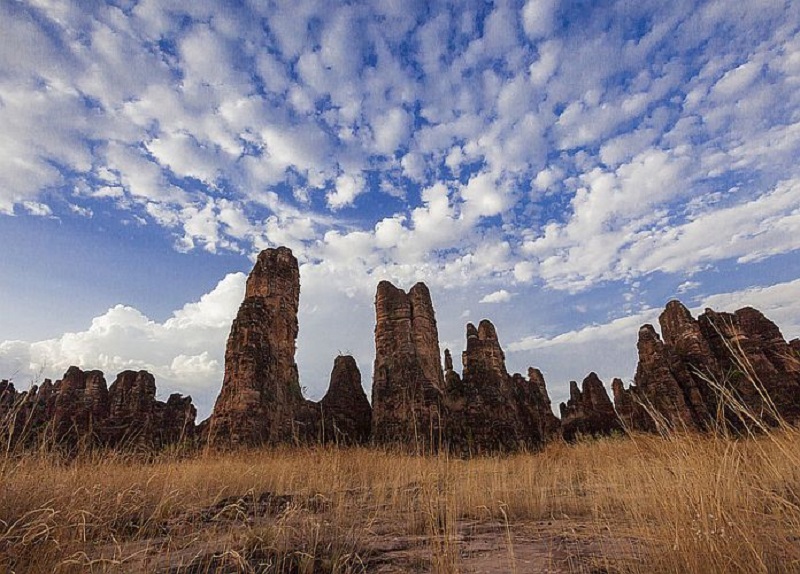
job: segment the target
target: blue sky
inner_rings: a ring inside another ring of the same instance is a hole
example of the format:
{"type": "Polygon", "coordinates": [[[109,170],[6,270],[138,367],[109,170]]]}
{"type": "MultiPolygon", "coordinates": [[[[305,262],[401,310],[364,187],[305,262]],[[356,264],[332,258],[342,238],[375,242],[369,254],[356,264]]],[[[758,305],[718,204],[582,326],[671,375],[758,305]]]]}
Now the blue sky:
{"type": "Polygon", "coordinates": [[[373,296],[378,281],[386,278],[405,288],[424,280],[432,290],[443,345],[458,355],[464,345],[464,324],[487,317],[495,321],[511,370],[542,367],[555,401],[565,398],[568,382],[596,370],[605,381],[634,374],[636,328],[655,317],[668,299],[677,296],[695,310],[755,305],[776,321],[787,337],[800,336],[800,8],[790,1],[642,2],[287,2],[124,1],[105,3],[30,1],[0,2],[0,375],[23,386],[43,376],[57,377],[70,364],[103,369],[109,379],[123,368],[147,368],[156,374],[161,393],[189,392],[207,415],[221,383],[225,338],[254,255],[267,246],[288,245],[300,259],[302,288],[298,358],[302,384],[312,398],[323,394],[335,354],[354,353],[368,386],[373,358],[373,296]]]}

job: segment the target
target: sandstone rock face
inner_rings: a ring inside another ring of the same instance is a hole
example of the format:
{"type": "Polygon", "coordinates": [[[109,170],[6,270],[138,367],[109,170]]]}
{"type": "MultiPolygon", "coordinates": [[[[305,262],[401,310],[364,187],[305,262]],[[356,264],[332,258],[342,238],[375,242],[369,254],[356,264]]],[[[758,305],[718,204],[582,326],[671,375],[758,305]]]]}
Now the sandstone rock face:
{"type": "Polygon", "coordinates": [[[320,416],[322,423],[322,441],[340,444],[364,444],[368,442],[371,430],[372,409],[362,386],[360,371],[354,358],[348,355],[341,355],[336,357],[331,375],[328,391],[319,403],[320,416]]]}
{"type": "Polygon", "coordinates": [[[447,448],[458,455],[532,448],[558,433],[560,425],[553,413],[543,378],[539,371],[531,369],[527,380],[521,375],[508,373],[503,352],[494,325],[486,319],[477,326],[468,323],[466,349],[462,354],[463,373],[459,375],[455,370],[450,350],[444,350],[444,372],[441,366],[436,322],[429,291],[423,284],[417,284],[407,293],[384,281],[379,284],[376,299],[376,354],[374,371],[372,432],[373,440],[379,444],[391,443],[416,447],[447,448]]]}
{"type": "Polygon", "coordinates": [[[559,423],[553,413],[541,373],[533,368],[529,372],[529,381],[519,374],[511,376],[506,369],[505,358],[494,326],[489,320],[482,320],[477,327],[467,324],[467,346],[462,355],[463,371],[461,378],[454,372],[449,352],[445,353],[446,405],[445,438],[450,449],[461,454],[517,450],[521,448],[535,448],[556,432],[559,423]]]}
{"type": "Polygon", "coordinates": [[[424,284],[418,283],[407,293],[386,281],[381,281],[377,287],[376,301],[375,356],[372,393],[372,438],[378,444],[414,445],[418,447],[437,447],[441,438],[442,405],[441,401],[444,384],[444,376],[441,368],[437,326],[429,291],[424,284]]]}
{"type": "Polygon", "coordinates": [[[226,347],[224,381],[208,426],[208,437],[211,443],[226,445],[248,445],[292,440],[297,430],[294,423],[297,415],[304,406],[295,359],[296,338],[298,333],[297,317],[300,285],[298,262],[287,247],[262,250],[247,281],[245,298],[233,323],[226,347]]]}
{"type": "Polygon", "coordinates": [[[12,402],[13,385],[0,383],[0,417],[3,421],[3,429],[14,446],[29,447],[43,443],[70,451],[100,446],[116,448],[140,447],[150,449],[165,447],[193,437],[196,412],[190,398],[175,394],[165,403],[155,399],[155,382],[153,376],[145,371],[120,373],[109,390],[102,371],[85,371],[73,366],[68,369],[63,378],[54,384],[49,379],[25,392],[15,394],[12,402]]]}
{"type": "Polygon", "coordinates": [[[795,361],[800,361],[800,338],[796,338],[789,341],[789,345],[791,349],[792,349],[794,353],[793,357],[795,361]]]}
{"type": "Polygon", "coordinates": [[[671,347],[666,346],[651,325],[645,325],[640,328],[637,346],[639,354],[639,361],[634,379],[635,388],[641,392],[638,403],[647,411],[658,415],[653,423],[669,429],[686,430],[697,430],[702,428],[698,413],[693,412],[687,402],[686,394],[691,391],[691,387],[685,389],[683,385],[694,385],[685,364],[678,359],[671,347]]]}
{"type": "Polygon", "coordinates": [[[520,410],[514,398],[511,379],[506,369],[504,354],[500,346],[495,328],[489,320],[482,320],[477,328],[471,323],[466,326],[466,349],[462,354],[463,369],[460,384],[448,386],[447,399],[446,437],[449,447],[455,451],[465,454],[499,450],[511,451],[524,446],[534,438],[527,436],[528,427],[523,424],[520,410]]]}
{"type": "Polygon", "coordinates": [[[658,429],[654,420],[640,402],[641,391],[635,385],[626,390],[621,379],[615,378],[612,383],[614,406],[621,423],[626,431],[631,431],[656,432],[658,429]]]}
{"type": "Polygon", "coordinates": [[[100,442],[103,432],[102,424],[106,422],[109,416],[110,408],[109,393],[103,373],[99,371],[84,371],[74,366],[69,368],[62,379],[56,382],[53,421],[54,438],[59,443],[76,444],[80,441],[100,442]]]}
{"type": "Polygon", "coordinates": [[[732,313],[717,313],[708,308],[696,321],[679,301],[670,301],[659,319],[664,341],[649,324],[642,327],[639,334],[639,362],[633,386],[627,390],[615,384],[615,404],[621,419],[629,428],[646,431],[675,429],[706,430],[720,423],[738,428],[746,423],[739,410],[744,407],[768,424],[775,423],[778,416],[790,421],[800,420],[800,366],[792,356],[792,348],[775,325],[755,309],[745,308],[732,313]]]}
{"type": "MultiPolygon", "coordinates": [[[[765,418],[767,422],[773,422],[779,416],[793,422],[800,419],[800,367],[792,356],[792,350],[775,324],[758,311],[749,306],[732,313],[718,313],[708,309],[697,319],[717,362],[717,368],[714,374],[716,382],[735,396],[754,413],[765,418]]],[[[736,426],[738,416],[733,409],[726,409],[727,419],[736,426]]]]}
{"type": "Polygon", "coordinates": [[[516,400],[523,414],[523,420],[532,427],[530,433],[539,440],[546,442],[559,435],[561,427],[561,421],[553,413],[551,400],[548,393],[543,375],[539,369],[529,367],[527,380],[521,375],[515,373],[512,377],[512,384],[516,400]]]}
{"type": "Polygon", "coordinates": [[[570,381],[570,397],[567,403],[560,403],[562,434],[566,440],[574,440],[578,435],[593,436],[609,435],[616,431],[621,431],[622,427],[610,399],[602,382],[593,371],[583,381],[580,389],[575,381],[570,381]]]}
{"type": "Polygon", "coordinates": [[[160,448],[193,437],[196,412],[190,397],[184,397],[173,393],[165,403],[156,400],[156,386],[154,376],[146,371],[126,371],[119,373],[109,389],[110,405],[110,415],[106,432],[106,441],[113,446],[138,446],[148,448],[160,448]]]}

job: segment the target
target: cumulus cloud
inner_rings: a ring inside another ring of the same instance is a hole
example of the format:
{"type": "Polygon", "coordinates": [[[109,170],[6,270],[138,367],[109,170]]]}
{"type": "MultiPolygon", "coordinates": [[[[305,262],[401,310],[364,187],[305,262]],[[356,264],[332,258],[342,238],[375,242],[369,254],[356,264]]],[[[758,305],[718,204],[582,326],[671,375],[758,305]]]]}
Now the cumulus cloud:
{"type": "Polygon", "coordinates": [[[147,369],[156,376],[159,393],[163,396],[174,391],[192,394],[204,414],[208,413],[222,381],[225,343],[231,322],[244,294],[245,274],[233,273],[224,277],[213,290],[201,297],[199,301],[188,303],[163,322],[154,321],[132,307],[118,304],[93,320],[85,331],[65,333],[57,338],[31,342],[7,341],[0,343],[0,366],[7,375],[11,373],[20,384],[39,376],[58,378],[70,365],[103,370],[109,379],[124,369],[147,369]]]}
{"type": "MultiPolygon", "coordinates": [[[[660,273],[695,282],[694,271],[733,259],[743,267],[797,251],[800,126],[799,4],[728,0],[697,6],[689,19],[682,4],[593,3],[579,8],[553,0],[529,0],[515,4],[329,3],[305,0],[288,5],[192,3],[177,7],[147,0],[125,9],[106,3],[0,3],[5,41],[0,50],[0,216],[75,218],[103,214],[104,225],[134,220],[167,231],[176,249],[248,253],[279,244],[289,245],[306,266],[305,275],[347,297],[367,290],[375,279],[424,280],[441,287],[472,286],[481,293],[526,284],[570,294],[660,273]]],[[[215,358],[196,348],[168,358],[184,371],[208,369],[215,358]]],[[[113,316],[136,322],[127,310],[113,316]]]]}
{"type": "Polygon", "coordinates": [[[479,302],[482,303],[505,303],[510,301],[515,294],[511,293],[504,289],[500,289],[484,296],[479,302]]]}

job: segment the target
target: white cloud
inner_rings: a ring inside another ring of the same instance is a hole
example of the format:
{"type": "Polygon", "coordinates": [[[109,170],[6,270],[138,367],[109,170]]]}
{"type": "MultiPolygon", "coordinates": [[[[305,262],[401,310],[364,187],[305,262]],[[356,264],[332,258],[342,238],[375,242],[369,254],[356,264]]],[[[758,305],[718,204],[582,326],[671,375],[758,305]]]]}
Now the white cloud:
{"type": "MultiPolygon", "coordinates": [[[[796,32],[800,9],[796,3],[750,3],[726,0],[697,7],[690,19],[680,4],[591,3],[574,18],[564,18],[569,7],[554,0],[494,4],[481,21],[474,8],[397,2],[340,5],[311,0],[219,7],[210,1],[173,5],[144,0],[127,11],[104,3],[0,3],[5,41],[0,45],[0,214],[79,217],[92,212],[106,224],[134,220],[167,229],[178,249],[250,253],[275,244],[289,245],[307,266],[305,275],[348,296],[367,291],[375,278],[422,279],[439,286],[472,286],[477,293],[539,280],[545,288],[588,292],[602,282],[638,279],[657,270],[686,279],[699,268],[735,257],[746,274],[749,263],[797,251],[800,132],[800,45],[796,32]],[[629,22],[648,22],[641,34],[629,22]]],[[[209,368],[217,358],[191,348],[170,356],[184,370],[209,368]]]]}
{"type": "Polygon", "coordinates": [[[528,0],[522,11],[523,24],[525,32],[532,41],[550,35],[553,27],[555,12],[558,4],[556,0],[528,0]]]}
{"type": "Polygon", "coordinates": [[[402,143],[406,141],[410,130],[410,119],[405,111],[399,108],[395,108],[387,112],[382,118],[377,118],[373,124],[373,128],[375,135],[375,145],[377,152],[386,155],[392,155],[402,143]]]}
{"type": "Polygon", "coordinates": [[[333,209],[339,209],[352,204],[356,197],[365,191],[365,182],[364,177],[360,174],[342,174],[336,180],[335,185],[335,189],[327,195],[327,203],[333,209]]]}
{"type": "Polygon", "coordinates": [[[511,293],[504,289],[500,289],[484,296],[479,302],[482,303],[504,303],[509,302],[513,298],[515,294],[511,293]]]}
{"type": "Polygon", "coordinates": [[[702,285],[700,282],[687,280],[679,285],[676,290],[677,293],[680,294],[695,290],[702,285]]]}
{"type": "Polygon", "coordinates": [[[202,413],[208,414],[222,382],[225,344],[230,326],[244,294],[245,274],[233,273],[223,278],[212,291],[202,296],[199,301],[186,304],[163,323],[153,321],[132,306],[117,305],[94,319],[86,330],[64,334],[56,338],[34,342],[12,341],[0,342],[0,365],[7,374],[14,373],[18,382],[27,382],[39,374],[56,379],[71,365],[103,370],[108,380],[124,369],[147,369],[155,375],[160,396],[165,396],[174,391],[192,394],[202,413]]]}

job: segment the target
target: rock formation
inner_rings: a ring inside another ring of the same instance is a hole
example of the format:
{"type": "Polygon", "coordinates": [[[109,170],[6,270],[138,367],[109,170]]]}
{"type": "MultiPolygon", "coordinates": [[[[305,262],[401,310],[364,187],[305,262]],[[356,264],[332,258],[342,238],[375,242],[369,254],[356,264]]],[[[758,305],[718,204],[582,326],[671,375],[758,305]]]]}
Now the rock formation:
{"type": "Polygon", "coordinates": [[[247,280],[245,296],[233,323],[226,347],[224,381],[208,426],[208,438],[211,443],[226,445],[250,445],[291,440],[297,431],[294,421],[304,406],[295,359],[300,284],[298,262],[287,247],[262,250],[247,280]]]}
{"type": "Polygon", "coordinates": [[[494,325],[489,320],[482,320],[477,328],[471,324],[467,324],[467,344],[462,356],[463,370],[461,378],[453,371],[451,355],[446,351],[445,435],[449,448],[457,453],[473,453],[487,451],[509,451],[539,446],[557,427],[557,421],[552,413],[541,372],[530,370],[530,381],[518,374],[511,376],[506,369],[504,353],[500,345],[494,325]]]}
{"type": "Polygon", "coordinates": [[[792,422],[800,419],[800,364],[792,355],[792,345],[785,341],[777,326],[755,309],[745,308],[732,313],[718,313],[708,308],[696,321],[679,301],[670,301],[659,318],[664,342],[650,325],[643,326],[639,333],[639,361],[633,387],[626,390],[619,383],[614,389],[616,408],[623,423],[630,428],[647,431],[675,429],[690,430],[706,430],[720,423],[739,428],[749,423],[742,413],[743,407],[767,424],[774,424],[778,416],[792,422]]]}
{"type": "Polygon", "coordinates": [[[196,411],[189,397],[173,394],[166,403],[156,400],[154,377],[145,371],[120,373],[111,388],[107,388],[102,371],[84,371],[72,365],[61,379],[54,384],[48,379],[26,392],[18,393],[10,383],[0,382],[0,429],[14,446],[37,446],[42,443],[71,451],[99,446],[117,448],[143,447],[148,449],[165,447],[193,437],[196,411]]]}
{"type": "Polygon", "coordinates": [[[154,376],[146,371],[127,371],[119,373],[109,389],[110,405],[110,416],[106,431],[106,441],[113,445],[138,446],[149,448],[159,448],[193,437],[196,412],[190,397],[183,397],[178,394],[172,394],[165,403],[156,400],[156,386],[154,376]]]}
{"type": "Polygon", "coordinates": [[[602,382],[593,371],[583,381],[580,389],[575,381],[570,381],[570,397],[567,403],[560,403],[562,435],[567,440],[574,440],[578,435],[591,436],[609,435],[616,431],[622,431],[622,427],[615,411],[612,403],[602,382]]]}
{"type": "Polygon", "coordinates": [[[436,448],[441,440],[442,407],[441,403],[444,378],[441,366],[437,327],[429,290],[423,283],[416,283],[407,294],[387,281],[380,281],[375,300],[376,312],[375,343],[376,348],[372,393],[372,438],[378,444],[397,444],[436,448]]]}
{"type": "Polygon", "coordinates": [[[533,423],[537,433],[546,441],[552,439],[560,433],[561,421],[553,413],[551,400],[548,393],[544,377],[539,369],[529,367],[527,380],[519,374],[513,374],[514,389],[517,400],[523,409],[528,411],[527,415],[533,423]]]}
{"type": "Polygon", "coordinates": [[[757,416],[763,417],[767,423],[774,423],[777,416],[793,422],[800,419],[800,365],[793,359],[790,345],[786,342],[777,326],[756,309],[745,307],[733,313],[716,313],[708,308],[698,319],[701,330],[716,360],[716,370],[712,371],[718,394],[721,389],[730,394],[725,400],[725,413],[728,420],[736,425],[739,419],[738,410],[731,402],[739,402],[757,416]]]}
{"type": "Polygon", "coordinates": [[[371,430],[372,409],[362,386],[360,372],[354,358],[348,355],[339,355],[335,359],[328,390],[318,405],[322,433],[321,440],[325,442],[334,442],[338,444],[364,444],[368,442],[371,430]]]}
{"type": "Polygon", "coordinates": [[[61,444],[76,444],[82,441],[99,442],[104,438],[102,425],[109,418],[110,404],[108,390],[103,373],[96,370],[84,371],[72,365],[67,371],[62,379],[56,382],[54,411],[53,416],[53,431],[55,440],[61,444]]]}

